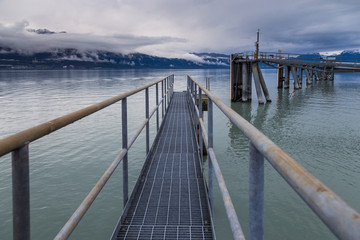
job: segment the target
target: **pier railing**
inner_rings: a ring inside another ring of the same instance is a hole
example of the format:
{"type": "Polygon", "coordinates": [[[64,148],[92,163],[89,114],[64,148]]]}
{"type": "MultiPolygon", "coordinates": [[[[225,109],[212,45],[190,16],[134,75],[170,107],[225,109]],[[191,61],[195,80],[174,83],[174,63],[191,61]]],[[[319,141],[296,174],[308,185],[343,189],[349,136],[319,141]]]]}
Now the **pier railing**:
{"type": "Polygon", "coordinates": [[[94,113],[115,103],[121,101],[122,105],[122,149],[118,155],[96,184],[54,239],[67,239],[80,221],[121,161],[123,161],[123,193],[124,207],[128,199],[128,152],[131,147],[144,128],[146,128],[146,154],[149,154],[150,144],[149,122],[152,116],[156,113],[156,124],[157,132],[159,129],[159,109],[161,104],[161,114],[163,119],[173,94],[174,74],[162,79],[108,99],[77,111],[52,120],[12,135],[0,140],[0,157],[12,152],[12,180],[13,184],[12,188],[13,196],[13,239],[26,240],[30,239],[30,194],[29,171],[29,147],[30,143],[94,113]],[[145,119],[141,124],[133,137],[128,142],[127,125],[127,98],[142,91],[145,91],[145,119]],[[155,87],[156,97],[156,105],[150,113],[149,108],[149,87],[155,87]],[[161,97],[159,93],[159,86],[161,83],[161,97]]]}
{"type": "Polygon", "coordinates": [[[249,208],[249,240],[256,240],[263,239],[264,235],[264,157],[273,167],[339,239],[360,239],[360,215],[338,196],[328,188],[296,161],[264,135],[256,128],[225,104],[210,91],[188,76],[187,81],[187,88],[195,131],[199,130],[199,146],[202,157],[202,137],[208,152],[208,180],[209,198],[210,206],[213,207],[213,177],[214,171],[217,179],[234,239],[245,239],[237,216],[218,163],[216,157],[213,147],[213,104],[215,104],[229,119],[249,140],[249,208]],[[205,94],[208,98],[208,125],[206,130],[202,112],[202,99],[205,94]]]}
{"type": "MultiPolygon", "coordinates": [[[[330,63],[337,64],[352,65],[356,66],[360,65],[360,57],[345,56],[327,55],[329,56],[310,54],[287,53],[281,52],[260,52],[257,59],[262,60],[284,60],[299,61],[303,61],[315,63],[330,63]]],[[[246,52],[237,53],[237,56],[244,59],[255,60],[254,52],[248,51],[244,51],[246,52]]]]}

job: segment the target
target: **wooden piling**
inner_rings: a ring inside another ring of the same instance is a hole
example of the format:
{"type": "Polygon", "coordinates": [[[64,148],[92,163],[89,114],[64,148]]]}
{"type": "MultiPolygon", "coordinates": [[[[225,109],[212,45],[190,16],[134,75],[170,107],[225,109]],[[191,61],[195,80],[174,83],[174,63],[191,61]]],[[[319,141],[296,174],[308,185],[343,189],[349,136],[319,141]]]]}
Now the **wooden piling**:
{"type": "Polygon", "coordinates": [[[235,64],[234,60],[235,58],[235,54],[231,54],[230,59],[230,97],[231,101],[236,101],[235,98],[235,88],[236,84],[235,73],[235,64]]]}
{"type": "Polygon", "coordinates": [[[254,79],[255,86],[258,99],[259,104],[264,104],[264,100],[262,95],[261,88],[259,73],[257,70],[257,68],[256,63],[252,63],[252,68],[254,79]]]}
{"type": "Polygon", "coordinates": [[[292,68],[291,66],[291,70],[293,78],[293,88],[295,89],[299,89],[298,79],[297,72],[297,68],[293,66],[292,68]]]}
{"type": "Polygon", "coordinates": [[[264,95],[267,102],[271,102],[270,96],[265,82],[264,77],[263,78],[262,72],[258,63],[256,63],[256,66],[259,77],[259,79],[264,95]]]}
{"type": "Polygon", "coordinates": [[[247,90],[248,78],[248,70],[247,72],[248,67],[246,62],[243,62],[242,65],[242,101],[244,102],[248,101],[247,94],[247,92],[248,88],[247,90]]]}
{"type": "Polygon", "coordinates": [[[290,72],[290,68],[289,66],[285,66],[285,77],[284,88],[287,88],[285,89],[289,88],[290,72]]]}
{"type": "Polygon", "coordinates": [[[279,63],[277,66],[277,88],[279,89],[283,88],[283,71],[284,73],[283,69],[284,71],[283,65],[282,67],[279,63]]]}
{"type": "Polygon", "coordinates": [[[247,63],[248,76],[247,77],[247,97],[248,101],[251,101],[252,97],[252,69],[251,65],[252,65],[251,63],[247,63]]]}
{"type": "Polygon", "coordinates": [[[300,88],[302,87],[303,71],[303,68],[300,67],[299,70],[299,79],[298,77],[300,88]]]}

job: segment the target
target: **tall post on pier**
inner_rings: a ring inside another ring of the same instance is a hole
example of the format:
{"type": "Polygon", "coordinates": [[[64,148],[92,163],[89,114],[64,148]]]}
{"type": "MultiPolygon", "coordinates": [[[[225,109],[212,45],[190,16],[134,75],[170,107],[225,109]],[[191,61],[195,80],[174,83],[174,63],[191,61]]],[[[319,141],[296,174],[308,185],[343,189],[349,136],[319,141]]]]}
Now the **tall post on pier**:
{"type": "Polygon", "coordinates": [[[256,50],[255,51],[254,58],[257,59],[258,59],[259,53],[259,41],[260,29],[258,29],[257,34],[257,40],[255,44],[256,50]]]}

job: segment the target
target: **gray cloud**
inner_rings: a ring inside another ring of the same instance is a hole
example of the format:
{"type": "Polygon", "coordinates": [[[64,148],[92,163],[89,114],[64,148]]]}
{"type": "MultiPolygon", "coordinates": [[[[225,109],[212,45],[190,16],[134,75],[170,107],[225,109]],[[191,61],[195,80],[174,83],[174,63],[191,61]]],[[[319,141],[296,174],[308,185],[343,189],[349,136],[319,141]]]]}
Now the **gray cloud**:
{"type": "Polygon", "coordinates": [[[82,50],[98,50],[115,51],[125,53],[133,52],[141,47],[166,43],[171,42],[182,42],[186,40],[176,38],[166,37],[156,37],[138,36],[115,34],[117,35],[97,35],[85,33],[66,33],[44,34],[39,34],[28,29],[29,23],[30,22],[24,21],[7,26],[0,24],[0,29],[1,35],[0,40],[0,44],[11,47],[25,53],[37,52],[55,48],[74,48],[82,50]]]}
{"type": "Polygon", "coordinates": [[[42,0],[2,0],[0,4],[0,43],[5,41],[14,43],[19,48],[26,48],[38,49],[55,46],[115,50],[123,52],[136,51],[157,55],[177,57],[186,56],[186,53],[207,51],[228,53],[254,49],[254,45],[257,27],[261,29],[261,50],[268,51],[276,51],[280,49],[289,52],[304,52],[329,51],[354,48],[359,50],[360,22],[360,0],[304,0],[300,1],[276,0],[260,0],[256,1],[234,0],[224,0],[220,1],[212,0],[151,0],[109,0],[105,1],[99,0],[86,1],[56,0],[52,1],[42,0]],[[69,33],[61,35],[55,34],[41,38],[23,31],[26,27],[35,29],[44,28],[57,32],[64,31],[69,33]],[[24,22],[13,25],[9,25],[22,19],[28,19],[29,25],[24,27],[24,22]]]}

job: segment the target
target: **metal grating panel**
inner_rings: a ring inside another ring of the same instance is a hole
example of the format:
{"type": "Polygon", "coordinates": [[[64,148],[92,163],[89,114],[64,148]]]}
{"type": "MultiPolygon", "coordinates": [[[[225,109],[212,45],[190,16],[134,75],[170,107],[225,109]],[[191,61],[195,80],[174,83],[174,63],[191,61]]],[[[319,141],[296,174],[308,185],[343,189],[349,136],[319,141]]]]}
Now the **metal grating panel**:
{"type": "Polygon", "coordinates": [[[204,182],[193,131],[191,127],[191,121],[188,109],[186,105],[186,93],[174,93],[163,127],[159,133],[149,160],[138,183],[138,187],[134,191],[133,200],[129,203],[129,207],[127,213],[123,218],[120,229],[117,235],[117,239],[213,239],[213,232],[204,182]]]}

